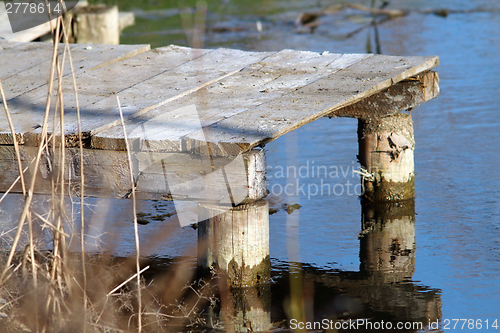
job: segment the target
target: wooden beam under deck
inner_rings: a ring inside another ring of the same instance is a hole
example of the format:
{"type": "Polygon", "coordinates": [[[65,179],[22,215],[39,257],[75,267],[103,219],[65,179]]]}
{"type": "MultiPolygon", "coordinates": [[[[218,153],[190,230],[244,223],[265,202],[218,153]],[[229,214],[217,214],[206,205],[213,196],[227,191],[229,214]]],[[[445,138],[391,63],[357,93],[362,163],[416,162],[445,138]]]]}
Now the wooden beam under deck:
{"type": "Polygon", "coordinates": [[[402,81],[380,92],[366,98],[358,102],[338,109],[331,112],[327,117],[345,117],[360,118],[364,119],[382,117],[401,112],[401,111],[410,110],[425,102],[438,96],[439,92],[439,80],[438,73],[433,71],[428,71],[410,78],[402,81]]]}

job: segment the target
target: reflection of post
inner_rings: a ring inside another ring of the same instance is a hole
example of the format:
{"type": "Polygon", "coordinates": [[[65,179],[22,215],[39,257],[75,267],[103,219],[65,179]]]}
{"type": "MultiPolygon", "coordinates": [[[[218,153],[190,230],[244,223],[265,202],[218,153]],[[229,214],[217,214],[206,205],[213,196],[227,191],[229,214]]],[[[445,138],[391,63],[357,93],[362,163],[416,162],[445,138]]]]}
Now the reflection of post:
{"type": "Polygon", "coordinates": [[[414,219],[415,215],[415,203],[413,198],[408,200],[395,203],[389,202],[365,202],[362,207],[362,234],[360,247],[361,271],[380,279],[376,282],[399,282],[413,275],[415,263],[415,252],[416,248],[414,219]]]}
{"type": "Polygon", "coordinates": [[[226,279],[222,283],[232,287],[230,291],[232,298],[232,309],[227,307],[222,315],[225,327],[230,331],[242,332],[253,331],[266,331],[271,327],[269,303],[270,305],[270,292],[261,292],[269,287],[270,271],[269,242],[269,205],[264,199],[256,202],[245,204],[229,209],[219,206],[203,204],[199,204],[200,216],[215,216],[198,223],[198,238],[199,248],[198,259],[200,268],[214,270],[222,275],[226,279]]]}
{"type": "Polygon", "coordinates": [[[363,182],[365,190],[364,196],[373,201],[395,201],[408,199],[414,197],[414,141],[412,120],[409,114],[399,113],[382,118],[359,119],[358,125],[359,159],[361,164],[373,177],[363,177],[363,182]]]}
{"type": "MultiPolygon", "coordinates": [[[[365,277],[364,281],[368,282],[367,287],[360,295],[361,299],[376,311],[391,313],[392,317],[402,320],[422,323],[423,327],[441,318],[441,300],[438,293],[419,288],[411,282],[415,267],[415,253],[416,249],[415,236],[415,199],[396,202],[363,202],[362,211],[362,231],[360,239],[360,271],[365,277]],[[396,283],[405,281],[407,283],[396,283]]],[[[363,284],[356,280],[357,288],[363,284]]]]}
{"type": "Polygon", "coordinates": [[[231,292],[234,310],[234,321],[233,326],[235,332],[267,332],[271,327],[271,292],[269,283],[255,287],[247,288],[233,288],[231,292]]]}

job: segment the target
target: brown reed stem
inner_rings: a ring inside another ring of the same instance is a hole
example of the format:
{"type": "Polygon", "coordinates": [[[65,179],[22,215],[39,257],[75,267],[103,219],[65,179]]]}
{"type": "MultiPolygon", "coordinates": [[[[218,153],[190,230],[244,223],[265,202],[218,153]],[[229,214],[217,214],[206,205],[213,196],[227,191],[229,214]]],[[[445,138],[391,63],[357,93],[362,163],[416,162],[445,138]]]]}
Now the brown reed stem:
{"type": "Polygon", "coordinates": [[[142,332],[142,305],[140,281],[140,272],[141,274],[140,265],[140,249],[138,227],[137,214],[136,199],[135,186],[136,188],[133,172],[132,165],[132,161],[124,119],[123,114],[118,96],[116,96],[119,110],[121,123],[124,136],[129,166],[131,186],[132,186],[133,218],[134,216],[134,231],[136,251],[137,290],[138,304],[138,333],[142,332]]]}
{"type": "MultiPolygon", "coordinates": [[[[21,176],[18,176],[13,182],[10,187],[6,190],[0,199],[0,203],[1,203],[14,187],[17,183],[20,180],[21,176]]],[[[22,171],[23,173],[27,171],[28,169],[28,167],[25,167],[23,171],[22,171]]]]}
{"type": "MultiPolygon", "coordinates": [[[[59,197],[57,201],[57,205],[55,211],[56,217],[56,229],[63,232],[62,220],[64,208],[65,182],[64,180],[65,170],[65,140],[64,117],[64,104],[62,86],[62,75],[66,52],[66,48],[62,58],[60,62],[58,61],[56,66],[58,79],[56,107],[54,114],[54,120],[53,131],[57,132],[56,123],[56,115],[59,107],[60,142],[59,150],[60,150],[60,171],[56,178],[52,177],[52,185],[54,189],[52,193],[55,197],[57,193],[55,190],[59,186],[59,197]]],[[[54,245],[53,254],[52,279],[56,279],[59,284],[59,288],[62,289],[63,285],[63,280],[68,282],[63,267],[65,255],[65,238],[61,236],[61,232],[57,232],[53,234],[54,245]]],[[[57,148],[56,135],[54,135],[52,149],[54,153],[57,148]]],[[[67,291],[71,293],[71,289],[69,287],[67,291]]]]}
{"type": "MultiPolygon", "coordinates": [[[[65,45],[65,49],[67,52],[71,71],[73,88],[75,96],[77,118],[78,136],[79,145],[80,165],[80,239],[83,282],[81,288],[83,292],[83,309],[87,310],[87,278],[86,269],[85,246],[85,235],[84,194],[85,196],[84,187],[85,182],[84,171],[84,153],[83,138],[81,126],[81,117],[75,71],[69,44],[68,36],[66,28],[63,23],[62,29],[65,45]]],[[[86,323],[87,311],[84,311],[84,317],[83,322],[86,323]]],[[[86,324],[84,324],[83,333],[86,333],[86,324]]],[[[58,1],[62,7],[62,0],[58,1]]]]}
{"type": "Polygon", "coordinates": [[[20,177],[23,194],[26,197],[26,188],[23,170],[21,156],[14,125],[11,117],[4,91],[2,83],[0,78],[0,92],[6,115],[11,133],[17,160],[19,172],[19,177],[20,177]]]}
{"type": "MultiPolygon", "coordinates": [[[[11,250],[4,267],[0,276],[0,283],[1,285],[4,281],[6,274],[9,269],[19,241],[24,224],[28,215],[32,200],[36,179],[36,172],[34,172],[28,189],[24,207],[18,224],[18,229],[14,238],[11,250]]],[[[51,94],[53,87],[54,71],[57,59],[58,43],[58,39],[55,37],[50,71],[49,74],[48,91],[41,136],[43,141],[47,134],[47,125],[51,102],[51,94]]],[[[34,170],[38,170],[39,165],[44,145],[40,143],[34,165],[34,170]]],[[[59,23],[56,27],[56,35],[59,35],[59,23]]],[[[61,18],[57,18],[58,22],[61,18]]]]}

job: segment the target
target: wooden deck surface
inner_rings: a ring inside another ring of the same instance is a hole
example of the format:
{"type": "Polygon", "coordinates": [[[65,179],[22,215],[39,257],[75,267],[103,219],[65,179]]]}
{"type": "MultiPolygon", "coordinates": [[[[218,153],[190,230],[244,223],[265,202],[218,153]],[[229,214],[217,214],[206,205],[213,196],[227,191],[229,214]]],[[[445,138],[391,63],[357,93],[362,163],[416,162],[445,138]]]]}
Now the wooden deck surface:
{"type": "MultiPolygon", "coordinates": [[[[388,114],[412,107],[436,96],[439,92],[437,75],[425,73],[438,65],[438,56],[423,57],[393,56],[365,54],[338,54],[285,50],[278,52],[248,52],[228,49],[198,50],[176,46],[169,46],[152,50],[147,45],[131,46],[82,45],[74,44],[70,46],[76,72],[80,106],[82,114],[82,128],[87,138],[87,148],[117,150],[125,149],[116,96],[120,98],[129,137],[137,150],[162,152],[203,152],[209,141],[212,155],[231,156],[271,141],[288,132],[324,116],[342,116],[369,117],[371,111],[375,115],[388,114]],[[380,110],[377,103],[388,110],[380,110]]],[[[0,78],[4,86],[16,130],[23,142],[36,139],[41,130],[48,88],[47,83],[50,67],[51,45],[38,43],[15,43],[0,41],[0,78]]],[[[69,139],[77,132],[75,100],[69,66],[67,61],[64,70],[64,83],[65,132],[69,139]]],[[[12,143],[11,134],[3,111],[0,117],[0,144],[12,143]]],[[[49,133],[53,125],[50,121],[49,133]]]]}

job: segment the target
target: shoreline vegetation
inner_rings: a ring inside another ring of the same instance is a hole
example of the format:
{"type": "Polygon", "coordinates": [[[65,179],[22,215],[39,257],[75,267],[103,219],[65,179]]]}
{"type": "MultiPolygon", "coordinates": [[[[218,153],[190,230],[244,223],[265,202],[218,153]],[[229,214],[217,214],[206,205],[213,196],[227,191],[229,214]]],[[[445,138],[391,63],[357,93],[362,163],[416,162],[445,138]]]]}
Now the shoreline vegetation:
{"type": "MultiPolygon", "coordinates": [[[[85,202],[83,164],[80,165],[80,195],[79,228],[70,235],[64,227],[76,223],[65,202],[69,193],[65,181],[65,167],[61,161],[59,170],[51,170],[51,193],[47,210],[42,212],[35,208],[33,191],[37,176],[36,172],[28,181],[25,173],[28,168],[23,164],[17,136],[1,81],[0,82],[2,107],[10,126],[12,142],[15,148],[19,176],[16,181],[21,183],[23,194],[22,210],[16,227],[1,234],[4,248],[0,257],[0,331],[54,332],[152,332],[193,330],[207,325],[204,310],[218,306],[218,299],[215,294],[216,277],[197,278],[192,270],[188,269],[189,262],[180,262],[164,273],[154,275],[155,283],[145,277],[149,268],[145,258],[141,258],[138,230],[138,214],[135,209],[136,201],[133,192],[131,202],[134,207],[134,226],[135,254],[120,261],[107,253],[87,254],[85,239],[85,202]],[[40,250],[37,235],[41,229],[48,229],[51,236],[51,250],[40,250]],[[68,244],[75,235],[80,238],[80,252],[70,252],[68,244]]],[[[43,154],[56,155],[65,161],[64,111],[62,77],[65,65],[71,67],[73,86],[63,89],[72,89],[77,96],[78,92],[64,20],[58,17],[53,28],[53,50],[48,80],[49,84],[40,144],[37,155],[31,163],[34,170],[38,170],[43,154]],[[61,125],[57,128],[54,124],[54,133],[48,133],[48,123],[56,120],[61,125]],[[55,51],[64,45],[64,53],[60,55],[55,51]],[[52,153],[59,149],[59,154],[52,153]]],[[[78,145],[82,156],[84,143],[80,123],[80,112],[77,105],[78,133],[78,145]]],[[[0,200],[12,195],[9,188],[0,200]]],[[[211,326],[221,325],[215,322],[211,326]]]]}
{"type": "Polygon", "coordinates": [[[366,53],[380,53],[380,46],[376,45],[378,37],[378,27],[390,21],[400,19],[410,15],[434,15],[444,19],[448,16],[486,12],[499,12],[500,8],[475,7],[467,8],[442,7],[436,8],[422,8],[408,7],[404,1],[372,0],[341,1],[339,0],[310,2],[311,9],[304,10],[304,1],[290,1],[285,11],[278,2],[268,1],[230,0],[209,0],[205,1],[193,0],[178,1],[174,0],[162,0],[144,3],[139,6],[132,0],[89,0],[90,4],[118,5],[121,10],[134,12],[136,23],[122,32],[121,43],[126,44],[150,43],[153,48],[173,44],[193,46],[189,31],[193,28],[187,18],[203,7],[206,23],[204,40],[207,45],[210,39],[220,40],[224,36],[237,34],[250,41],[255,38],[272,38],[273,31],[282,29],[295,34],[314,34],[320,29],[337,40],[345,40],[350,39],[362,32],[373,29],[375,42],[366,45],[366,53]],[[337,25],[348,26],[338,30],[337,25]],[[241,14],[241,8],[245,8],[245,12],[241,14]]]}

